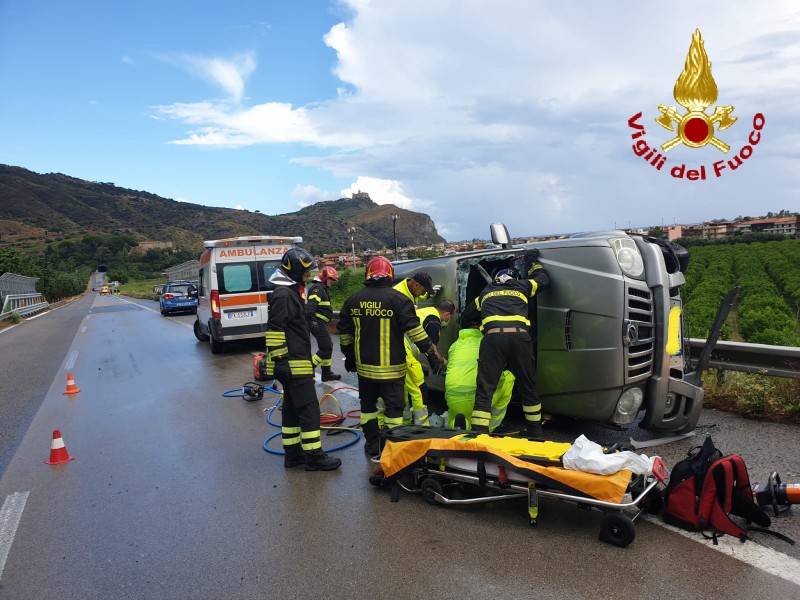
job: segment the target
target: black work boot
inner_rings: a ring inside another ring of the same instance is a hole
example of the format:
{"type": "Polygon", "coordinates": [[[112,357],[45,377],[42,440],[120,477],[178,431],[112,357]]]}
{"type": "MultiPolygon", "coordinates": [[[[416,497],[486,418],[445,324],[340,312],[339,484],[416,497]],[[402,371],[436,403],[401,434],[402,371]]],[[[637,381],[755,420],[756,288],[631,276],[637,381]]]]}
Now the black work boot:
{"type": "Polygon", "coordinates": [[[457,414],[454,419],[454,430],[467,430],[466,418],[464,414],[457,414]]]}
{"type": "Polygon", "coordinates": [[[525,430],[525,437],[532,438],[540,440],[544,439],[542,426],[541,423],[527,422],[525,430]]]}
{"type": "Polygon", "coordinates": [[[304,451],[305,459],[305,471],[330,471],[338,469],[341,464],[341,459],[330,457],[321,450],[316,450],[312,451],[304,451]]]}
{"type": "Polygon", "coordinates": [[[305,464],[305,457],[300,445],[284,446],[284,467],[289,468],[305,464]]]}
{"type": "Polygon", "coordinates": [[[325,382],[326,381],[333,381],[342,379],[340,374],[333,373],[330,366],[321,366],[321,381],[325,382]]]}
{"type": "Polygon", "coordinates": [[[362,425],[362,431],[364,435],[365,441],[364,451],[366,455],[372,458],[380,456],[381,450],[380,440],[381,436],[377,419],[373,419],[362,425]]]}

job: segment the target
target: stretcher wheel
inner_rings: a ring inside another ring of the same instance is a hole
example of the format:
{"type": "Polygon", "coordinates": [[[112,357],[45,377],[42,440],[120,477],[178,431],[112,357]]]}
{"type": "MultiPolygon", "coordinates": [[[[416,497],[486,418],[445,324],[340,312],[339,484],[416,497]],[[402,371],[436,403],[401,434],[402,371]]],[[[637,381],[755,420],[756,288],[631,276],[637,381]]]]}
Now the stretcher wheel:
{"type": "Polygon", "coordinates": [[[632,520],[626,515],[619,511],[612,511],[605,514],[601,523],[600,540],[618,547],[625,547],[631,543],[635,538],[635,526],[632,520]]]}
{"type": "Polygon", "coordinates": [[[422,496],[428,503],[436,505],[438,503],[435,496],[436,494],[443,495],[443,488],[440,482],[436,478],[428,477],[422,481],[420,488],[422,496]]]}

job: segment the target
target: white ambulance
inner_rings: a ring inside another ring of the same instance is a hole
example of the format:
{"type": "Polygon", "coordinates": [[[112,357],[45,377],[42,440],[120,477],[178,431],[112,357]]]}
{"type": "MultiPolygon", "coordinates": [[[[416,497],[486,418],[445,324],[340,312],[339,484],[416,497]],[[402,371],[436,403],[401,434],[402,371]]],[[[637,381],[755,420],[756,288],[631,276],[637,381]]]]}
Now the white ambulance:
{"type": "Polygon", "coordinates": [[[205,248],[200,257],[197,317],[194,327],[195,336],[201,341],[210,341],[212,353],[222,353],[225,342],[252,338],[263,338],[267,320],[267,295],[275,288],[268,279],[279,265],[286,250],[299,245],[302,241],[301,237],[251,236],[208,241],[203,242],[205,248]]]}

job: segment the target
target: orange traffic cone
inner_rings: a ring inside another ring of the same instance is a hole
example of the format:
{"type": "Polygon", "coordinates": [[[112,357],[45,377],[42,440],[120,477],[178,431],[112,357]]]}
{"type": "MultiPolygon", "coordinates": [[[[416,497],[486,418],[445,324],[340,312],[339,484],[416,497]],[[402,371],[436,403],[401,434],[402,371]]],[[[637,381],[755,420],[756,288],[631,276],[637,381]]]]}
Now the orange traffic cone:
{"type": "Polygon", "coordinates": [[[66,390],[61,395],[77,394],[81,391],[76,387],[73,377],[72,373],[70,372],[67,379],[67,386],[66,390]]]}
{"type": "Polygon", "coordinates": [[[69,456],[59,430],[54,430],[53,434],[53,438],[51,446],[50,459],[44,462],[47,464],[54,465],[73,460],[75,459],[69,456]]]}

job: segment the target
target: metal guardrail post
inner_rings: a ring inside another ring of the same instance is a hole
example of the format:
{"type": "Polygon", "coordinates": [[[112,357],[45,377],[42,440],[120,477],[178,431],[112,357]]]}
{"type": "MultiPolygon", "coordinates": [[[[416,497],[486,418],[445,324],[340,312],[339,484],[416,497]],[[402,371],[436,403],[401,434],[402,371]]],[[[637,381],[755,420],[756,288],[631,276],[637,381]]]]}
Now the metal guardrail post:
{"type": "MultiPolygon", "coordinates": [[[[709,368],[800,379],[800,347],[775,346],[740,342],[718,341],[713,348],[708,364],[709,368]]],[[[707,340],[693,338],[689,340],[692,361],[698,361],[707,340]]]]}
{"type": "Polygon", "coordinates": [[[34,293],[32,294],[5,294],[2,309],[0,312],[0,320],[8,318],[15,313],[21,316],[26,316],[33,313],[38,312],[48,307],[49,303],[43,298],[42,294],[34,293]]]}

